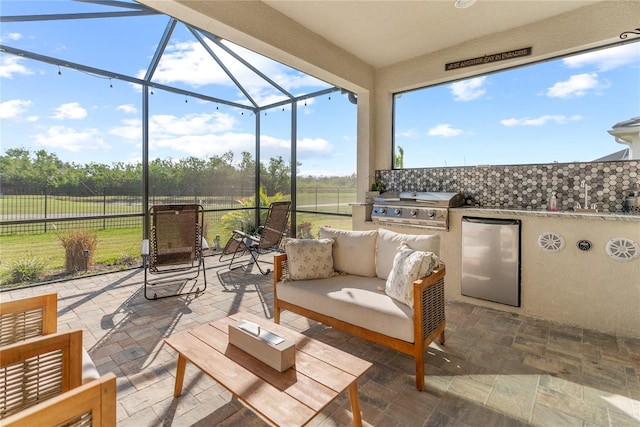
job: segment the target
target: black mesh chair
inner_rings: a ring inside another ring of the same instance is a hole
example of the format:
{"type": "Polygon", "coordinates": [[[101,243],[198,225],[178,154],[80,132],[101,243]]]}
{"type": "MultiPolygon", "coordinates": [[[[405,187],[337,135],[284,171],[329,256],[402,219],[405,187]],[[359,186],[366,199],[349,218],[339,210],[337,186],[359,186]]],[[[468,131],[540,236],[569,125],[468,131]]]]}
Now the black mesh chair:
{"type": "Polygon", "coordinates": [[[255,234],[250,234],[237,230],[233,230],[233,234],[226,244],[220,256],[220,261],[225,262],[230,261],[228,266],[230,270],[243,267],[245,268],[255,264],[262,274],[268,274],[272,269],[262,269],[259,260],[259,256],[279,249],[280,243],[284,235],[288,225],[291,203],[290,201],[280,201],[270,203],[269,209],[264,226],[260,226],[255,234]],[[247,254],[251,255],[248,260],[239,258],[247,254]]]}
{"type": "Polygon", "coordinates": [[[152,221],[149,239],[143,241],[142,250],[145,271],[144,280],[144,291],[146,299],[154,299],[204,291],[207,285],[203,254],[203,248],[207,246],[203,236],[203,229],[204,215],[202,206],[197,204],[178,204],[174,205],[155,205],[150,210],[152,221]],[[150,275],[158,275],[160,279],[150,283],[150,275]],[[201,272],[203,276],[202,286],[197,280],[201,272]],[[161,287],[164,292],[158,292],[161,287]],[[191,288],[187,285],[192,282],[191,288]]]}

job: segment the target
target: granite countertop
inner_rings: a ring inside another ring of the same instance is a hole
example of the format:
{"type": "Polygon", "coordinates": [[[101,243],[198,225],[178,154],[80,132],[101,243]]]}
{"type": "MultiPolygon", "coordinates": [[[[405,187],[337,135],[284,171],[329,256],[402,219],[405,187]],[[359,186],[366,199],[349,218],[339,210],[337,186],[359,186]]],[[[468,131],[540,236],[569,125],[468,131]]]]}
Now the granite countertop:
{"type": "Polygon", "coordinates": [[[479,213],[488,213],[496,215],[508,215],[558,217],[571,218],[600,219],[607,220],[640,222],[640,214],[636,213],[618,212],[577,211],[570,210],[560,211],[550,211],[539,209],[509,208],[505,207],[492,207],[466,206],[464,207],[450,208],[450,211],[458,212],[479,213]]]}

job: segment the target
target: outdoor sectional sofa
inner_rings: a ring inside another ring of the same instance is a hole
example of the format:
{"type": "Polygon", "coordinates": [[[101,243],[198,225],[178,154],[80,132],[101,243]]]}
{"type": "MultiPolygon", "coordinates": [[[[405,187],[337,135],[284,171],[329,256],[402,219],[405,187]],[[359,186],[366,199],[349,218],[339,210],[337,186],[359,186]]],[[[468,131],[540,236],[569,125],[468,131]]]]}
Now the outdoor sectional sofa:
{"type": "Polygon", "coordinates": [[[319,322],[412,356],[415,360],[416,389],[424,390],[424,350],[437,336],[442,345],[445,340],[444,281],[445,267],[438,257],[440,240],[438,235],[413,235],[397,233],[382,228],[370,231],[349,231],[322,227],[317,240],[291,239],[282,242],[286,253],[274,256],[274,322],[280,323],[281,310],[288,310],[319,322]],[[390,278],[407,282],[405,297],[389,291],[390,278]],[[418,270],[408,271],[409,266],[415,264],[415,255],[422,255],[421,272],[429,269],[427,277],[408,277],[418,270]]]}

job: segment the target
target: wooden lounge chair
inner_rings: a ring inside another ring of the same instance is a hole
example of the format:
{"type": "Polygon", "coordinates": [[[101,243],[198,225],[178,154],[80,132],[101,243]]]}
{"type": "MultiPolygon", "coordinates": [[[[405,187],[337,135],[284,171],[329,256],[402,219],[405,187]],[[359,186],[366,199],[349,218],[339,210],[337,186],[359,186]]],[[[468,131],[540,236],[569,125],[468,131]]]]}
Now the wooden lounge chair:
{"type": "Polygon", "coordinates": [[[73,427],[79,426],[116,427],[116,378],[114,374],[110,373],[86,384],[73,389],[5,418],[2,422],[3,427],[22,427],[27,426],[50,427],[58,426],[73,427]]]}
{"type": "Polygon", "coordinates": [[[203,253],[203,229],[204,215],[202,206],[197,204],[177,204],[173,205],[155,205],[149,211],[152,221],[149,239],[143,241],[141,252],[144,260],[145,273],[144,278],[144,294],[146,299],[155,299],[197,292],[203,292],[207,287],[203,253]],[[149,279],[149,275],[163,275],[164,277],[152,283],[149,279]],[[203,275],[202,285],[197,281],[201,271],[203,275]],[[187,286],[190,281],[194,281],[190,287],[187,286]]]}
{"type": "Polygon", "coordinates": [[[13,301],[7,301],[0,303],[0,346],[2,346],[39,336],[51,334],[57,332],[57,294],[53,293],[21,299],[13,301]]]}
{"type": "Polygon", "coordinates": [[[75,330],[67,332],[51,334],[0,347],[0,418],[4,418],[53,397],[79,386],[82,384],[82,330],[75,330]]]}
{"type": "MultiPolygon", "coordinates": [[[[0,346],[21,342],[31,338],[57,333],[57,293],[49,293],[0,303],[0,346]]],[[[99,374],[88,352],[82,346],[82,373],[83,383],[98,378],[99,374]]]]}
{"type": "Polygon", "coordinates": [[[250,234],[237,230],[233,230],[233,234],[226,244],[220,256],[220,262],[230,261],[228,266],[230,270],[238,268],[245,267],[255,264],[263,275],[270,273],[271,269],[263,270],[258,260],[259,256],[279,249],[280,244],[288,225],[291,203],[290,201],[271,202],[264,226],[260,226],[255,234],[250,234]],[[247,261],[238,259],[247,253],[252,257],[247,261]]]}

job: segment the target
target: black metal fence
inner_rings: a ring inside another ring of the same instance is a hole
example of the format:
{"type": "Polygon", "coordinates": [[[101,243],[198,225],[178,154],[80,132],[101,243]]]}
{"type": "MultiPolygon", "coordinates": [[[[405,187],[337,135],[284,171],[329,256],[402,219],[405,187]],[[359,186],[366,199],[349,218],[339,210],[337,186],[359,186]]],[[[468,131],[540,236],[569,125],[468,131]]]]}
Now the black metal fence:
{"type": "MultiPolygon", "coordinates": [[[[40,189],[26,188],[12,191],[12,195],[4,193],[0,196],[0,235],[27,233],[41,233],[51,231],[61,231],[80,228],[97,229],[140,227],[144,216],[143,207],[143,198],[138,189],[105,187],[96,191],[89,191],[82,189],[75,191],[64,190],[64,194],[58,190],[45,187],[40,189]]],[[[190,194],[160,195],[150,194],[148,205],[174,203],[198,203],[210,210],[234,209],[242,206],[238,200],[249,196],[242,194],[219,196],[208,196],[194,193],[190,194]]]]}
{"type": "MultiPolygon", "coordinates": [[[[142,188],[120,187],[105,187],[97,189],[83,188],[58,190],[53,187],[12,189],[10,193],[5,192],[0,195],[0,235],[28,233],[44,233],[52,231],[64,231],[81,228],[90,229],[103,229],[141,227],[144,221],[142,188]]],[[[244,207],[239,200],[254,196],[253,190],[246,189],[242,190],[232,186],[227,189],[216,188],[216,195],[199,194],[195,189],[189,194],[181,193],[177,194],[161,195],[159,189],[150,189],[149,206],[160,204],[177,203],[200,203],[205,211],[217,218],[222,211],[244,207]]],[[[297,194],[298,208],[302,211],[315,211],[323,213],[348,215],[352,212],[349,204],[355,201],[355,190],[335,187],[310,187],[299,189],[297,194]]]]}

